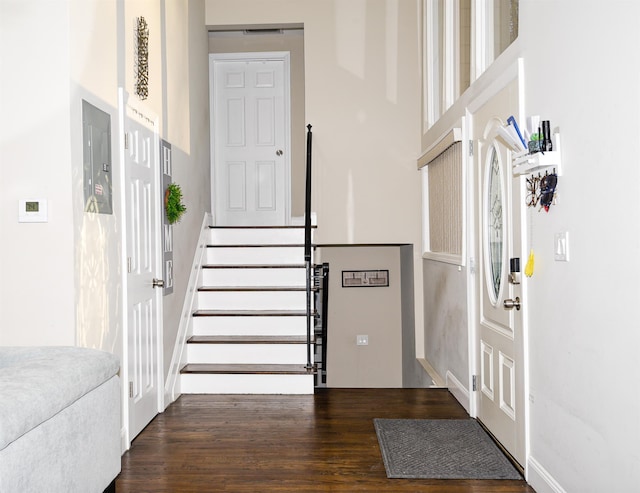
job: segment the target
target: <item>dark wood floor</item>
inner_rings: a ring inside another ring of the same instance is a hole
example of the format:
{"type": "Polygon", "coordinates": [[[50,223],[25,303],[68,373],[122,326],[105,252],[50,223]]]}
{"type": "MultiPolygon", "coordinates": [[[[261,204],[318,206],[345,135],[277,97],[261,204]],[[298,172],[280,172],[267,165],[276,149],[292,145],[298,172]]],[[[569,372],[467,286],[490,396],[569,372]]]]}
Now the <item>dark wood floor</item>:
{"type": "Polygon", "coordinates": [[[153,421],[136,439],[122,461],[122,471],[117,481],[117,492],[249,492],[253,493],[298,491],[445,492],[460,493],[477,492],[535,492],[524,481],[400,480],[386,477],[372,418],[466,418],[466,412],[445,389],[324,389],[311,396],[219,396],[184,395],[153,421]]]}

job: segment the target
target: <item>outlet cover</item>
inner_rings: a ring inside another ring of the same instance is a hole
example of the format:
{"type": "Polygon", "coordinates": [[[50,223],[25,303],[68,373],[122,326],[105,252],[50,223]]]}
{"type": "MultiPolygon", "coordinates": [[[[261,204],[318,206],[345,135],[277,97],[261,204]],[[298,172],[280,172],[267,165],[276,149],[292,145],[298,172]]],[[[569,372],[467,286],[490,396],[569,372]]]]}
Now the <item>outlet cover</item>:
{"type": "Polygon", "coordinates": [[[359,347],[360,346],[368,345],[368,335],[357,335],[356,343],[359,347]]]}

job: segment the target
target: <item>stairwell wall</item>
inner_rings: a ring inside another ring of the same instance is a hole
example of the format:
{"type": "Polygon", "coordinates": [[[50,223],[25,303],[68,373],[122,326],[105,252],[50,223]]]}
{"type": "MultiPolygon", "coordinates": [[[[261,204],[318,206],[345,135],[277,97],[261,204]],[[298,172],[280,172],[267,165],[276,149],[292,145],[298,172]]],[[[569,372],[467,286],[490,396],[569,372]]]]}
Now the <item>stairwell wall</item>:
{"type": "MultiPolygon", "coordinates": [[[[209,27],[278,26],[291,25],[304,27],[305,101],[306,121],[313,125],[313,209],[319,218],[315,242],[326,244],[398,243],[421,245],[420,180],[414,161],[419,154],[420,96],[419,44],[417,3],[384,0],[301,2],[293,0],[206,0],[206,22],[209,27]]],[[[422,272],[419,247],[414,252],[415,323],[418,357],[423,356],[422,272]]]]}

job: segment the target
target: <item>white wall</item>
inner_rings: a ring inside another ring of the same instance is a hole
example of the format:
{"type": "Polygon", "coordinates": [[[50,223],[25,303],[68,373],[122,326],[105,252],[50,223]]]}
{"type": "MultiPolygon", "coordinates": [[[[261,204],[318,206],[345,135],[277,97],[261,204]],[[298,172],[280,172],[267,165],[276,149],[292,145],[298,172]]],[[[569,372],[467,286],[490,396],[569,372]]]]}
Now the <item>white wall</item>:
{"type": "Polygon", "coordinates": [[[174,179],[182,186],[188,213],[174,229],[174,294],[165,297],[164,326],[165,364],[169,364],[194,251],[204,213],[209,210],[207,41],[203,1],[136,1],[64,0],[0,1],[1,118],[0,181],[6,189],[1,197],[0,226],[4,240],[0,245],[0,273],[4,281],[0,290],[0,345],[74,344],[100,348],[121,355],[123,338],[121,214],[118,108],[118,86],[133,94],[133,29],[135,18],[143,15],[149,24],[150,82],[146,106],[160,118],[161,137],[172,143],[174,152],[174,179]],[[84,213],[82,143],[82,98],[111,115],[114,209],[113,215],[84,213]],[[18,198],[42,198],[49,200],[49,222],[45,224],[17,224],[18,198]]]}
{"type": "Polygon", "coordinates": [[[637,2],[549,1],[520,0],[520,37],[423,138],[424,149],[462,116],[466,107],[519,57],[524,57],[525,113],[540,114],[562,133],[563,175],[559,178],[557,203],[548,213],[530,210],[527,228],[536,257],[535,275],[527,280],[529,321],[528,359],[529,397],[529,481],[538,492],[630,492],[640,488],[640,453],[636,444],[640,436],[640,396],[634,389],[640,373],[637,354],[640,343],[637,309],[640,287],[635,278],[640,269],[640,204],[639,197],[640,173],[636,157],[640,136],[640,56],[635,48],[640,44],[640,6],[637,2]],[[554,234],[565,231],[570,233],[570,262],[554,262],[554,234]]]}
{"type": "Polygon", "coordinates": [[[75,336],[73,223],[72,219],[69,72],[69,2],[53,2],[42,0],[0,1],[0,182],[4,191],[0,195],[0,230],[2,234],[0,245],[0,321],[0,345],[55,344],[74,344],[75,336]],[[32,224],[18,223],[18,199],[40,198],[48,200],[49,218],[47,223],[32,224]]]}
{"type": "Polygon", "coordinates": [[[640,46],[640,3],[632,1],[602,2],[573,1],[521,2],[521,32],[527,41],[524,48],[526,87],[525,101],[527,113],[544,115],[561,131],[563,142],[563,175],[559,181],[558,204],[548,213],[533,213],[532,234],[537,270],[529,285],[530,329],[531,459],[541,465],[566,492],[624,492],[640,490],[640,395],[635,389],[640,376],[638,315],[640,258],[640,169],[637,158],[640,141],[640,55],[635,47],[640,46]],[[570,263],[553,261],[554,234],[566,230],[570,235],[570,263]]]}
{"type": "MultiPolygon", "coordinates": [[[[313,124],[313,163],[314,167],[313,208],[317,213],[318,227],[315,238],[318,243],[407,243],[421,245],[420,200],[420,178],[414,164],[419,151],[420,97],[419,41],[416,2],[393,0],[325,0],[317,2],[303,2],[292,0],[206,0],[206,23],[210,26],[239,26],[268,24],[304,26],[305,90],[305,107],[307,122],[313,124]]],[[[419,254],[420,248],[415,247],[415,259],[416,327],[422,327],[422,269],[419,254]]],[[[416,333],[416,344],[421,353],[423,345],[422,329],[416,333]]]]}

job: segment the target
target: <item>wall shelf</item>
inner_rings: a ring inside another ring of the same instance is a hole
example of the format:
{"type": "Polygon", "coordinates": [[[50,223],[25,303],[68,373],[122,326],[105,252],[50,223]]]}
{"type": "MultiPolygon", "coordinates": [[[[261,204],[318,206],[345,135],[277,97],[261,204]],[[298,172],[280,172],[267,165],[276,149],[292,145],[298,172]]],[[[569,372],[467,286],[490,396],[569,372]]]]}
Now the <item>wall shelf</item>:
{"type": "Polygon", "coordinates": [[[554,147],[554,151],[540,152],[532,154],[525,151],[515,154],[512,159],[513,165],[513,175],[515,176],[537,172],[547,171],[552,172],[555,168],[555,172],[558,176],[562,175],[561,151],[560,146],[560,137],[557,132],[553,137],[554,147]]]}

